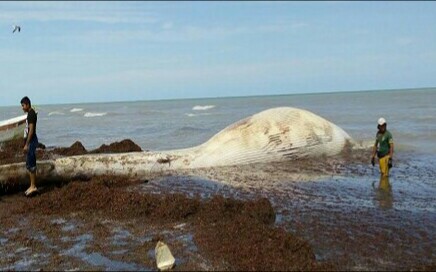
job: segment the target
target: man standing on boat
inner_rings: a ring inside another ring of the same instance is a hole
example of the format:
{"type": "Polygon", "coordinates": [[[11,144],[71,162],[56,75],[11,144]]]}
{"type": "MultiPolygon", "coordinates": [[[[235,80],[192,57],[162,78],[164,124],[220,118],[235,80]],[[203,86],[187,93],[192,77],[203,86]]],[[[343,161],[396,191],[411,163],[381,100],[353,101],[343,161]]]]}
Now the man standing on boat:
{"type": "Polygon", "coordinates": [[[26,167],[29,173],[30,179],[30,187],[26,190],[25,195],[30,196],[37,192],[36,181],[36,171],[37,167],[36,162],[36,149],[38,145],[38,138],[36,134],[37,115],[35,111],[31,106],[31,100],[26,96],[21,99],[21,104],[23,111],[27,113],[26,127],[24,133],[25,144],[23,150],[26,154],[26,167]]]}

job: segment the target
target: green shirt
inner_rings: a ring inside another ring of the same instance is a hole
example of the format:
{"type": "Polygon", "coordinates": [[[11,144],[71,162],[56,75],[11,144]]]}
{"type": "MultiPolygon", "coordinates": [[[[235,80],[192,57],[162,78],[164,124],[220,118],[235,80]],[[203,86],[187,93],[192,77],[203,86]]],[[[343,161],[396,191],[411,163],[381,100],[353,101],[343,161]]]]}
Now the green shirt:
{"type": "Polygon", "coordinates": [[[377,153],[379,158],[381,158],[389,154],[390,146],[393,142],[392,134],[387,130],[383,133],[378,132],[377,131],[375,144],[377,148],[377,153]]]}

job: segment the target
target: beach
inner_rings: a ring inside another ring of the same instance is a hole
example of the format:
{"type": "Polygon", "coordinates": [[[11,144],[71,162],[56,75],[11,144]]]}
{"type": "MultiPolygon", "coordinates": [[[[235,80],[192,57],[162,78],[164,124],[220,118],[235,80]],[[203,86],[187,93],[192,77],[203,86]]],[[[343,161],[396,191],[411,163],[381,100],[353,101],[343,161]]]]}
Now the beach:
{"type": "MultiPolygon", "coordinates": [[[[48,147],[37,151],[38,161],[77,155],[178,149],[201,144],[231,123],[264,109],[279,106],[295,106],[311,110],[338,125],[367,148],[357,150],[347,149],[335,156],[277,162],[157,172],[142,180],[130,180],[114,176],[92,177],[82,180],[61,180],[40,186],[40,194],[32,198],[24,197],[25,186],[4,188],[0,197],[0,249],[2,270],[156,270],[154,248],[159,239],[167,243],[176,259],[176,270],[435,270],[436,258],[436,178],[434,140],[434,90],[414,90],[334,94],[327,94],[147,102],[42,106],[39,111],[38,138],[48,147]],[[376,132],[375,123],[380,114],[385,116],[395,139],[396,147],[388,188],[381,188],[378,165],[370,165],[370,145],[376,132]],[[394,102],[383,108],[376,96],[390,97],[394,102]],[[59,129],[66,122],[71,125],[59,129]]],[[[20,149],[21,139],[0,148],[0,165],[25,161],[20,149]]],[[[7,107],[0,110],[12,115],[15,110],[7,107]]]]}
{"type": "MultiPolygon", "coordinates": [[[[161,240],[168,244],[176,259],[175,270],[434,270],[434,196],[395,182],[394,196],[378,191],[376,175],[370,180],[365,180],[369,172],[367,164],[369,149],[328,158],[285,162],[269,164],[255,164],[153,173],[148,180],[126,180],[122,178],[106,176],[85,180],[63,181],[40,188],[41,194],[27,199],[22,192],[1,196],[0,206],[2,255],[1,268],[17,270],[30,269],[55,270],[156,270],[154,252],[157,241],[161,240]],[[411,209],[394,209],[395,205],[404,201],[415,204],[411,209]],[[416,193],[416,199],[410,199],[411,193],[416,193]],[[424,203],[429,203],[430,207],[419,207],[424,203]],[[354,179],[344,177],[353,175],[354,179]]],[[[70,147],[38,151],[42,157],[51,158],[84,152],[81,143],[76,143],[70,147]]],[[[106,148],[106,152],[126,152],[136,147],[132,141],[124,140],[124,150],[119,143],[112,143],[113,150],[106,148]]],[[[398,159],[398,165],[408,166],[407,160],[398,159]]],[[[427,174],[434,176],[434,170],[427,174]]]]}

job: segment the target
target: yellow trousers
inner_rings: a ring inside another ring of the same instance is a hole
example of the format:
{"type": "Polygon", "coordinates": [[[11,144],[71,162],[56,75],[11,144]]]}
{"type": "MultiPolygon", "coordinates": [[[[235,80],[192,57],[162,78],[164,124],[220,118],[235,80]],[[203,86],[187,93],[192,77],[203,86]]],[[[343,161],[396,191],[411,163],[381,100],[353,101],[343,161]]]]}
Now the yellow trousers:
{"type": "Polygon", "coordinates": [[[379,162],[380,172],[382,176],[387,177],[389,176],[389,171],[388,162],[390,158],[390,155],[387,155],[379,159],[379,162]]]}

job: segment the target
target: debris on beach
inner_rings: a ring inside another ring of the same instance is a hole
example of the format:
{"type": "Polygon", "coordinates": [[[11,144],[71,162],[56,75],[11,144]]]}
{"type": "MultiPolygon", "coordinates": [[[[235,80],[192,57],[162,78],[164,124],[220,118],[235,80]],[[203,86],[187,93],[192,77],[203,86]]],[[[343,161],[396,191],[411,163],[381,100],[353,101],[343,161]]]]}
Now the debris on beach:
{"type": "Polygon", "coordinates": [[[163,164],[167,163],[169,164],[171,163],[171,159],[168,157],[166,158],[161,158],[157,160],[158,163],[163,164]]]}
{"type": "Polygon", "coordinates": [[[172,254],[169,248],[164,242],[160,241],[156,244],[155,253],[157,267],[159,270],[164,271],[169,270],[173,268],[175,264],[175,259],[172,254]]]}
{"type": "Polygon", "coordinates": [[[68,156],[83,155],[89,153],[80,141],[76,141],[76,142],[72,144],[69,148],[62,147],[56,148],[53,151],[53,153],[64,156],[68,156]]]}
{"type": "Polygon", "coordinates": [[[101,145],[98,149],[93,150],[89,152],[90,154],[111,153],[115,153],[134,152],[138,152],[142,151],[141,147],[140,147],[131,140],[129,139],[124,139],[123,141],[111,143],[110,145],[104,145],[106,144],[101,145]]]}
{"type": "MultiPolygon", "coordinates": [[[[88,151],[80,141],[76,141],[69,147],[63,147],[47,148],[43,143],[39,143],[37,151],[37,159],[38,161],[50,159],[60,156],[73,156],[90,154],[113,153],[119,153],[138,152],[142,151],[141,147],[129,139],[125,139],[119,142],[115,142],[108,145],[104,144],[98,148],[90,151],[88,151]]],[[[15,163],[25,162],[25,155],[23,151],[24,142],[22,138],[11,140],[0,144],[0,165],[15,163]]]]}
{"type": "MultiPolygon", "coordinates": [[[[39,254],[50,252],[55,256],[60,252],[69,249],[70,244],[58,239],[62,233],[62,225],[55,226],[46,223],[59,218],[76,222],[78,229],[71,233],[78,237],[85,235],[94,237],[89,246],[96,251],[117,260],[117,257],[110,253],[116,249],[108,237],[106,224],[113,224],[119,228],[123,228],[132,234],[129,239],[138,239],[124,245],[125,249],[137,252],[121,260],[136,264],[142,263],[148,267],[156,266],[158,259],[165,264],[168,259],[165,254],[158,258],[147,254],[144,248],[148,248],[160,241],[172,242],[171,255],[178,255],[177,267],[182,270],[307,270],[325,267],[323,263],[318,263],[310,246],[305,240],[274,225],[275,213],[268,199],[238,200],[217,196],[207,200],[202,200],[198,197],[189,197],[185,195],[165,193],[159,194],[145,193],[138,190],[128,190],[128,188],[138,188],[139,182],[128,184],[120,177],[97,177],[87,182],[75,181],[59,187],[46,188],[42,194],[30,199],[15,195],[10,195],[0,202],[0,219],[2,223],[0,233],[16,227],[25,218],[28,222],[29,229],[37,229],[46,236],[47,246],[42,244],[32,249],[39,254]],[[176,237],[171,238],[173,233],[182,233],[188,237],[192,246],[186,245],[176,237]],[[184,228],[178,229],[172,227],[182,222],[186,224],[184,228]],[[140,237],[159,237],[159,239],[144,240],[140,237]],[[60,249],[54,249],[49,246],[52,242],[60,249]],[[193,256],[201,256],[201,260],[190,258],[193,256]],[[144,264],[144,253],[147,257],[144,264]],[[203,260],[207,265],[205,269],[203,260]]],[[[45,270],[56,270],[69,268],[60,265],[59,260],[53,257],[39,267],[45,270]]],[[[6,238],[13,242],[28,241],[27,230],[16,234],[9,234],[6,238]]],[[[76,267],[88,268],[84,264],[78,263],[76,267]]],[[[7,265],[13,260],[6,259],[3,263],[7,265]]],[[[67,262],[68,257],[58,257],[67,262]]],[[[97,267],[89,267],[91,271],[97,267]]]]}
{"type": "Polygon", "coordinates": [[[104,144],[98,148],[90,151],[87,151],[86,149],[80,141],[77,141],[72,145],[68,148],[55,148],[53,152],[56,154],[64,156],[70,156],[90,154],[113,153],[136,152],[142,151],[141,147],[140,147],[130,139],[125,139],[119,142],[115,142],[108,145],[104,144]]]}

